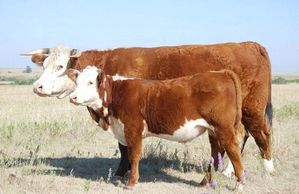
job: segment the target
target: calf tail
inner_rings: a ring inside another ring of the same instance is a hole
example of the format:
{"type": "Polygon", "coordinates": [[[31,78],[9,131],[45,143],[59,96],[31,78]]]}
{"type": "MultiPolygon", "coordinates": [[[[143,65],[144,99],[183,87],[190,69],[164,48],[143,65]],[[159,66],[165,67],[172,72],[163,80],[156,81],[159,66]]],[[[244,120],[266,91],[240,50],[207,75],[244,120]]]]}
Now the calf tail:
{"type": "Polygon", "coordinates": [[[238,127],[239,123],[240,124],[242,117],[242,96],[241,85],[238,77],[233,71],[227,70],[223,70],[232,80],[234,84],[235,88],[236,96],[236,102],[237,114],[235,120],[235,127],[238,127]]]}

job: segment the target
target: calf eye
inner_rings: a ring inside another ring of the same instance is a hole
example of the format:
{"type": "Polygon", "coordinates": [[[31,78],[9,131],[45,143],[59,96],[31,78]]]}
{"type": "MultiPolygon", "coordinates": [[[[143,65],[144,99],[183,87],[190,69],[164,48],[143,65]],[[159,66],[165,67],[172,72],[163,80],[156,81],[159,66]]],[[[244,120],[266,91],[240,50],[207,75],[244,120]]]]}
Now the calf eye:
{"type": "Polygon", "coordinates": [[[89,80],[88,85],[92,85],[93,83],[94,82],[90,81],[89,80]]]}
{"type": "Polygon", "coordinates": [[[63,67],[64,66],[60,65],[57,67],[57,71],[61,70],[63,67]]]}

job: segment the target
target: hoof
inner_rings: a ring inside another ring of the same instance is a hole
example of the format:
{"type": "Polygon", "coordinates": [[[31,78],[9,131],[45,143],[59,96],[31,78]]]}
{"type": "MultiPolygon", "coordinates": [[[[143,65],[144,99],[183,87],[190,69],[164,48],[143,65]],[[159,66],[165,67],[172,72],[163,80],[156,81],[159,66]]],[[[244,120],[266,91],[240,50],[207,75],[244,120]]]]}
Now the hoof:
{"type": "Polygon", "coordinates": [[[129,190],[133,190],[134,186],[132,186],[126,185],[124,188],[124,189],[129,190]]]}
{"type": "Polygon", "coordinates": [[[116,180],[120,180],[124,178],[124,176],[120,176],[115,174],[112,178],[112,179],[116,180]]]}
{"type": "Polygon", "coordinates": [[[235,193],[243,193],[244,183],[238,182],[236,184],[235,190],[234,188],[235,193]]]}
{"type": "Polygon", "coordinates": [[[229,178],[233,178],[235,174],[233,166],[231,162],[229,160],[229,162],[225,170],[223,171],[222,172],[223,175],[229,178]]]}
{"type": "Polygon", "coordinates": [[[123,185],[125,181],[124,180],[122,177],[114,177],[116,176],[112,177],[111,182],[113,185],[118,187],[122,185],[122,183],[123,185]]]}
{"type": "Polygon", "coordinates": [[[199,183],[201,187],[204,187],[210,184],[210,182],[206,176],[205,176],[200,183],[199,183]]]}
{"type": "Polygon", "coordinates": [[[274,175],[275,171],[273,161],[272,159],[268,160],[264,159],[263,160],[264,167],[267,172],[272,175],[274,175]]]}
{"type": "Polygon", "coordinates": [[[117,171],[114,176],[123,177],[127,174],[128,170],[117,170],[117,171]]]}

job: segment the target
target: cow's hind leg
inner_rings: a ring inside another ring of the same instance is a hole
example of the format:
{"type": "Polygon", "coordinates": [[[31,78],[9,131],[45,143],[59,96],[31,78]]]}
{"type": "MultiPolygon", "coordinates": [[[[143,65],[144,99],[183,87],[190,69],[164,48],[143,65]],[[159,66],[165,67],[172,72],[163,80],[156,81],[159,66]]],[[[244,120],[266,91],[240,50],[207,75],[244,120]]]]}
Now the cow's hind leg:
{"type": "Polygon", "coordinates": [[[214,135],[210,134],[209,135],[209,141],[211,145],[211,155],[212,157],[207,171],[205,176],[201,182],[200,185],[204,186],[205,185],[210,182],[211,182],[212,176],[212,168],[214,168],[216,170],[214,171],[221,170],[220,168],[222,168],[222,159],[225,152],[223,147],[220,144],[220,143],[214,135]]]}
{"type": "Polygon", "coordinates": [[[123,144],[118,143],[121,156],[120,162],[117,170],[115,174],[115,176],[123,177],[131,168],[130,163],[128,157],[128,150],[127,146],[121,145],[123,144]]]}

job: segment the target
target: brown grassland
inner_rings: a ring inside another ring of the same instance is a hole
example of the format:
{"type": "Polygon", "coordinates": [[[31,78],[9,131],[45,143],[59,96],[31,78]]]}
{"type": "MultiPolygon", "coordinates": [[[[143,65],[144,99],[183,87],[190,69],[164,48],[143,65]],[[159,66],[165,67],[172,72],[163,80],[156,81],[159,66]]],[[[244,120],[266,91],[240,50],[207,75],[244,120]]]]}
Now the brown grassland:
{"type": "MultiPolygon", "coordinates": [[[[0,194],[15,193],[132,193],[234,193],[231,189],[235,184],[235,180],[227,178],[215,171],[215,178],[218,184],[216,188],[199,187],[199,183],[204,175],[203,171],[210,158],[210,149],[207,134],[202,135],[193,141],[186,144],[181,144],[155,138],[146,138],[143,142],[143,155],[140,166],[140,179],[133,191],[123,190],[124,185],[128,177],[123,180],[116,180],[113,176],[118,164],[120,155],[117,148],[117,142],[110,133],[105,132],[92,121],[85,107],[78,107],[69,103],[67,98],[60,100],[53,98],[42,98],[33,94],[31,85],[0,85],[0,194]]],[[[299,84],[272,85],[272,100],[274,109],[273,134],[273,153],[276,170],[275,175],[269,175],[264,171],[258,149],[254,142],[253,137],[249,139],[243,154],[244,165],[248,175],[244,189],[244,193],[299,193],[299,84]]]]}

